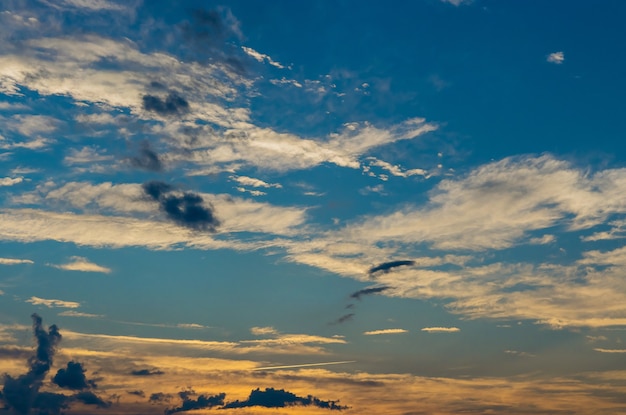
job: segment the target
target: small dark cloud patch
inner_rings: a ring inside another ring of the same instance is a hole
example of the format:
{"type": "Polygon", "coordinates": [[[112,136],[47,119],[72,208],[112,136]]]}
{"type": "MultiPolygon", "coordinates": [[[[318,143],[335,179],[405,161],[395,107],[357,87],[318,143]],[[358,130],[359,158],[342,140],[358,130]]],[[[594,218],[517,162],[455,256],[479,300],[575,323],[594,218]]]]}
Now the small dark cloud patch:
{"type": "Polygon", "coordinates": [[[66,368],[59,369],[53,379],[53,383],[62,388],[73,390],[83,390],[97,387],[96,383],[92,380],[87,380],[85,374],[85,370],[79,362],[69,361],[66,368]]]}
{"type": "Polygon", "coordinates": [[[136,376],[151,376],[162,375],[165,373],[164,372],[157,369],[142,369],[138,370],[131,371],[131,375],[136,376]]]}
{"type": "Polygon", "coordinates": [[[338,319],[331,323],[329,324],[334,325],[341,324],[346,322],[352,320],[355,314],[353,313],[348,313],[350,314],[346,314],[338,318],[338,319]]]}
{"type": "Polygon", "coordinates": [[[174,92],[170,92],[165,98],[147,94],[142,97],[143,108],[147,111],[154,112],[162,116],[176,116],[186,114],[189,110],[189,102],[183,97],[174,92]]]}
{"type": "Polygon", "coordinates": [[[362,289],[351,294],[350,297],[355,299],[360,300],[362,296],[376,294],[387,290],[391,288],[390,286],[383,286],[379,287],[375,287],[362,289]]]}
{"type": "Polygon", "coordinates": [[[213,396],[203,395],[199,395],[196,399],[192,399],[190,395],[194,395],[193,391],[186,391],[178,393],[183,401],[179,407],[171,408],[165,411],[165,415],[197,409],[206,409],[224,405],[225,393],[221,393],[213,396]]]}
{"type": "Polygon", "coordinates": [[[131,157],[128,160],[132,166],[141,169],[149,171],[158,172],[162,171],[164,167],[163,163],[159,155],[152,149],[147,141],[142,142],[139,150],[138,155],[131,157]]]}
{"type": "Polygon", "coordinates": [[[73,399],[84,404],[89,405],[95,405],[101,408],[108,408],[112,404],[103,400],[92,392],[90,391],[84,391],[78,393],[73,396],[73,399]]]}
{"type": "Polygon", "coordinates": [[[338,401],[324,401],[310,395],[306,397],[299,397],[292,393],[281,389],[267,388],[263,391],[257,389],[253,390],[247,400],[243,401],[238,401],[232,402],[224,406],[224,409],[251,407],[256,406],[270,408],[280,408],[298,406],[313,406],[333,410],[340,410],[347,409],[347,407],[338,405],[338,401]]]}
{"type": "Polygon", "coordinates": [[[145,395],[144,391],[140,390],[134,390],[132,391],[128,391],[126,392],[127,394],[141,397],[145,397],[145,395]]]}
{"type": "Polygon", "coordinates": [[[170,402],[172,395],[160,392],[156,393],[153,393],[150,395],[149,402],[153,403],[157,403],[170,402]]]}
{"type": "Polygon", "coordinates": [[[387,274],[391,269],[402,266],[410,266],[415,264],[415,261],[411,260],[396,260],[398,261],[393,261],[382,263],[369,269],[368,274],[372,275],[373,274],[380,271],[387,274]]]}
{"type": "Polygon", "coordinates": [[[161,210],[173,221],[182,226],[196,230],[215,232],[220,223],[215,216],[211,205],[204,201],[200,195],[190,192],[176,192],[172,186],[160,181],[151,181],[143,184],[144,193],[152,199],[158,202],[161,210]]]}

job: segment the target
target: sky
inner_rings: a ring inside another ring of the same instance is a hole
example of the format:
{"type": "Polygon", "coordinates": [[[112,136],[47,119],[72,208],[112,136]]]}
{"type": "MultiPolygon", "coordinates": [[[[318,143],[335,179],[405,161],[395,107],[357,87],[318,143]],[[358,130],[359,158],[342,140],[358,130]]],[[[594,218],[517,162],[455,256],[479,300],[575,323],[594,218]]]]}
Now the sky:
{"type": "Polygon", "coordinates": [[[619,0],[498,1],[494,0],[294,1],[3,0],[0,6],[0,404],[7,414],[260,414],[626,414],[626,100],[626,3],[619,0]]]}

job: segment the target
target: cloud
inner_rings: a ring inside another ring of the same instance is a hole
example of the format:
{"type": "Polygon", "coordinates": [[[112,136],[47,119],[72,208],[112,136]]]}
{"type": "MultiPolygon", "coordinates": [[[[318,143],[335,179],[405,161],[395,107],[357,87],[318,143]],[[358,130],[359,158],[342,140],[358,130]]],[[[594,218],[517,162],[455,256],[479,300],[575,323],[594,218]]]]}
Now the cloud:
{"type": "Polygon", "coordinates": [[[626,349],[610,349],[598,348],[594,348],[595,351],[603,353],[617,354],[626,353],[626,349]]]}
{"type": "Polygon", "coordinates": [[[98,11],[107,10],[116,11],[123,10],[126,8],[122,5],[109,0],[62,0],[63,5],[72,7],[80,9],[85,9],[91,11],[98,11]]]}
{"type": "Polygon", "coordinates": [[[404,329],[398,329],[400,328],[396,329],[385,329],[379,330],[367,331],[362,334],[367,335],[380,335],[393,334],[397,334],[408,333],[408,331],[404,329]]]}
{"type": "Polygon", "coordinates": [[[252,327],[250,330],[253,335],[258,335],[256,336],[265,335],[278,335],[279,333],[275,328],[271,327],[252,327]]]}
{"type": "Polygon", "coordinates": [[[0,187],[7,186],[12,186],[19,183],[23,182],[24,178],[22,177],[16,177],[14,178],[6,177],[4,178],[0,178],[0,187]]]}
{"type": "Polygon", "coordinates": [[[86,370],[82,367],[82,363],[71,361],[67,363],[67,368],[60,368],[52,380],[53,383],[62,388],[73,390],[81,390],[93,388],[96,388],[96,383],[92,380],[88,380],[85,375],[86,370]]]}
{"type": "Polygon", "coordinates": [[[71,262],[64,264],[57,265],[53,264],[47,264],[50,266],[58,269],[70,271],[91,272],[104,273],[108,274],[112,272],[111,268],[104,267],[91,262],[87,259],[82,257],[75,256],[70,258],[71,262]]]}
{"type": "Polygon", "coordinates": [[[335,321],[329,324],[333,325],[340,324],[341,324],[346,322],[352,320],[355,315],[354,313],[349,313],[340,317],[335,321]]]}
{"type": "Polygon", "coordinates": [[[312,367],[320,366],[337,365],[343,364],[354,363],[357,361],[338,361],[334,362],[330,362],[314,363],[292,365],[270,366],[251,369],[253,371],[278,370],[281,369],[299,368],[312,367]]]}
{"type": "Polygon", "coordinates": [[[52,364],[56,347],[61,340],[61,336],[56,325],[50,326],[47,330],[43,327],[41,317],[34,313],[31,317],[33,321],[33,334],[37,343],[36,352],[28,361],[29,365],[29,369],[27,373],[16,377],[6,374],[4,380],[4,385],[2,391],[2,398],[7,406],[19,414],[28,414],[33,405],[45,378],[52,364]]]}
{"type": "Polygon", "coordinates": [[[158,172],[162,171],[164,167],[163,163],[160,157],[156,152],[152,150],[148,142],[147,141],[143,141],[139,150],[139,154],[128,159],[130,163],[133,167],[135,167],[149,171],[158,172]]]}
{"type": "Polygon", "coordinates": [[[359,300],[361,299],[361,296],[368,295],[370,295],[380,293],[388,290],[392,288],[388,286],[382,286],[380,287],[374,287],[362,289],[351,294],[350,297],[359,300]]]}
{"type": "Polygon", "coordinates": [[[144,110],[154,112],[162,116],[175,116],[182,115],[189,112],[189,105],[188,101],[176,93],[174,92],[170,92],[165,99],[151,95],[145,95],[142,97],[143,107],[144,110]]]}
{"type": "Polygon", "coordinates": [[[178,407],[171,408],[166,410],[164,414],[169,415],[174,413],[198,409],[211,408],[224,405],[225,393],[221,393],[213,396],[203,395],[199,395],[196,399],[192,399],[188,396],[194,393],[192,392],[180,392],[179,395],[183,400],[182,404],[178,407]]]}
{"type": "Polygon", "coordinates": [[[384,273],[389,272],[391,269],[402,266],[410,266],[415,264],[415,261],[411,260],[398,260],[382,263],[369,269],[368,272],[370,275],[380,271],[384,273]]]}
{"type": "Polygon", "coordinates": [[[557,51],[559,52],[554,52],[549,54],[546,58],[547,62],[559,65],[563,63],[565,59],[564,54],[562,51],[557,51]]]}
{"type": "Polygon", "coordinates": [[[211,232],[215,232],[220,223],[215,216],[211,205],[203,200],[198,194],[187,192],[181,194],[177,194],[173,187],[163,182],[155,181],[145,183],[142,187],[146,195],[158,202],[161,210],[165,212],[168,217],[180,225],[196,230],[205,230],[211,232]]]}
{"type": "Polygon", "coordinates": [[[431,333],[450,333],[459,332],[460,330],[459,328],[455,327],[425,327],[427,328],[423,328],[420,330],[426,332],[431,333]]]}
{"type": "Polygon", "coordinates": [[[68,310],[57,314],[58,316],[71,317],[92,318],[100,318],[104,317],[104,315],[94,314],[79,312],[72,310],[68,310]]]}
{"type": "Polygon", "coordinates": [[[82,391],[73,395],[73,399],[84,404],[89,405],[94,405],[100,408],[107,408],[111,406],[110,402],[105,401],[92,392],[90,391],[82,391]]]}
{"type": "Polygon", "coordinates": [[[459,6],[465,4],[470,4],[474,1],[472,0],[440,0],[441,2],[451,4],[455,6],[459,6]]]}
{"type": "Polygon", "coordinates": [[[133,370],[130,375],[137,376],[152,376],[163,375],[164,373],[163,371],[156,369],[142,369],[138,370],[133,370]]]}
{"type": "Polygon", "coordinates": [[[282,185],[277,183],[268,183],[258,179],[245,176],[230,176],[230,179],[236,181],[242,185],[247,186],[257,187],[270,188],[282,188],[282,185]]]}
{"type": "Polygon", "coordinates": [[[256,60],[261,63],[265,61],[269,64],[280,69],[284,69],[285,67],[281,64],[280,63],[275,61],[269,56],[258,52],[253,49],[248,47],[242,46],[243,51],[250,56],[256,60]]]}
{"type": "Polygon", "coordinates": [[[114,159],[114,157],[109,155],[103,154],[98,147],[84,147],[79,150],[77,149],[70,149],[64,159],[64,163],[68,165],[85,164],[89,164],[106,161],[110,161],[114,159]]]}
{"type": "Polygon", "coordinates": [[[49,308],[55,307],[68,308],[76,308],[80,307],[80,303],[55,299],[45,299],[34,296],[25,301],[34,305],[43,305],[49,308]]]}
{"type": "Polygon", "coordinates": [[[313,406],[333,410],[344,410],[348,407],[338,405],[337,401],[324,401],[310,395],[306,398],[300,397],[283,389],[267,388],[263,391],[256,389],[251,392],[247,400],[243,401],[238,400],[224,405],[224,409],[252,407],[255,406],[270,408],[279,408],[301,406],[313,406]]]}
{"type": "Polygon", "coordinates": [[[554,235],[546,234],[541,237],[535,238],[531,238],[529,241],[530,244],[539,245],[543,245],[552,243],[556,241],[556,237],[554,235]]]}
{"type": "Polygon", "coordinates": [[[28,264],[32,264],[35,263],[31,260],[25,259],[5,258],[0,258],[0,265],[9,265],[28,264]]]}

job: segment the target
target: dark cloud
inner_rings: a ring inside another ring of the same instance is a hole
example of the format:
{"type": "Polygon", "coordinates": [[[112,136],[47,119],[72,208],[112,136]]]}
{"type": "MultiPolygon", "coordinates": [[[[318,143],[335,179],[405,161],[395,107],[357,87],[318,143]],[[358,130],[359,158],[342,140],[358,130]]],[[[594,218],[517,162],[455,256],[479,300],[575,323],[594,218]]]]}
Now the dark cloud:
{"type": "MultiPolygon", "coordinates": [[[[6,374],[4,376],[4,385],[0,396],[0,400],[5,404],[5,408],[10,410],[9,414],[27,415],[33,410],[37,410],[39,415],[59,415],[63,409],[69,408],[71,402],[76,402],[108,408],[109,404],[90,391],[84,391],[71,395],[39,391],[53,362],[53,356],[62,337],[56,325],[51,325],[47,330],[43,327],[41,317],[35,313],[31,317],[33,321],[33,332],[37,345],[34,355],[28,358],[29,369],[27,373],[16,377],[6,374]]],[[[86,379],[82,365],[77,362],[69,362],[66,369],[60,369],[53,379],[53,383],[65,388],[77,390],[87,388],[96,387],[95,383],[86,379]]]]}
{"type": "Polygon", "coordinates": [[[4,385],[2,390],[4,403],[7,407],[12,409],[19,414],[28,414],[34,403],[38,395],[44,379],[51,366],[55,349],[62,337],[56,325],[51,325],[46,332],[42,324],[42,320],[40,316],[36,314],[32,314],[33,326],[33,333],[37,343],[35,354],[28,359],[29,371],[25,374],[15,378],[7,374],[4,375],[4,385]]]}
{"type": "Polygon", "coordinates": [[[416,261],[410,260],[396,260],[398,261],[393,261],[382,263],[369,269],[368,273],[371,275],[379,271],[386,273],[392,269],[401,266],[407,266],[414,265],[416,261]]]}
{"type": "Polygon", "coordinates": [[[174,92],[170,92],[164,99],[160,97],[146,94],[142,97],[143,107],[146,111],[154,112],[162,116],[173,116],[185,114],[189,111],[189,104],[186,99],[174,92]]]}
{"type": "Polygon", "coordinates": [[[112,404],[103,400],[92,392],[90,391],[84,391],[78,393],[73,396],[73,399],[87,405],[95,405],[101,408],[107,408],[112,404]]]}
{"type": "Polygon", "coordinates": [[[128,394],[137,396],[141,397],[145,397],[145,395],[144,391],[140,390],[135,390],[131,391],[127,391],[126,393],[128,394]]]}
{"type": "Polygon", "coordinates": [[[136,376],[149,376],[162,375],[165,373],[164,372],[157,369],[142,369],[138,370],[131,371],[131,375],[136,376]]]}
{"type": "Polygon", "coordinates": [[[355,314],[354,313],[350,313],[342,316],[335,321],[329,324],[333,325],[340,324],[341,324],[350,320],[354,317],[355,314]]]}
{"type": "Polygon", "coordinates": [[[221,63],[238,73],[245,73],[245,68],[241,60],[238,56],[239,50],[232,41],[241,37],[238,27],[239,23],[226,7],[212,10],[198,9],[191,11],[190,19],[179,25],[184,43],[183,47],[193,54],[190,58],[200,61],[208,60],[221,63]]]}
{"type": "Polygon", "coordinates": [[[169,409],[165,411],[166,415],[190,410],[199,409],[211,408],[224,405],[225,393],[221,393],[213,396],[200,395],[195,399],[191,399],[190,395],[194,395],[193,391],[186,391],[178,393],[183,401],[181,406],[169,409]]]}
{"type": "Polygon", "coordinates": [[[65,395],[61,394],[46,392],[41,392],[37,394],[33,403],[33,408],[39,410],[40,415],[46,414],[53,415],[60,414],[63,409],[68,409],[71,398],[65,395]]]}
{"type": "Polygon", "coordinates": [[[361,299],[361,296],[368,295],[376,294],[387,290],[391,288],[390,286],[382,286],[380,287],[375,287],[362,289],[351,294],[350,297],[359,300],[361,299]]]}
{"type": "Polygon", "coordinates": [[[170,394],[167,394],[160,392],[156,393],[152,393],[149,399],[149,402],[154,403],[168,402],[170,401],[172,397],[170,394]]]}
{"type": "Polygon", "coordinates": [[[139,154],[128,159],[131,165],[138,168],[145,170],[151,171],[158,172],[162,171],[164,167],[163,163],[158,154],[152,149],[147,141],[141,143],[141,147],[139,150],[139,154]]]}
{"type": "Polygon", "coordinates": [[[224,406],[225,409],[232,408],[240,408],[256,406],[271,408],[280,408],[294,406],[313,406],[333,410],[340,410],[347,409],[347,407],[338,405],[336,401],[323,401],[310,395],[305,398],[299,397],[292,393],[282,389],[278,390],[273,388],[266,388],[264,392],[259,389],[253,390],[247,400],[243,401],[235,401],[224,406]]]}
{"type": "Polygon", "coordinates": [[[87,380],[85,374],[85,370],[79,362],[70,361],[65,369],[63,368],[58,370],[52,381],[55,384],[62,388],[74,390],[81,390],[85,389],[96,388],[97,386],[93,380],[87,380]]]}
{"type": "Polygon", "coordinates": [[[219,226],[219,221],[215,216],[211,206],[206,202],[197,194],[190,192],[175,192],[172,186],[159,181],[152,181],[144,183],[142,187],[146,195],[158,202],[161,210],[172,220],[180,225],[196,230],[203,230],[211,232],[215,232],[217,226],[219,226]]]}

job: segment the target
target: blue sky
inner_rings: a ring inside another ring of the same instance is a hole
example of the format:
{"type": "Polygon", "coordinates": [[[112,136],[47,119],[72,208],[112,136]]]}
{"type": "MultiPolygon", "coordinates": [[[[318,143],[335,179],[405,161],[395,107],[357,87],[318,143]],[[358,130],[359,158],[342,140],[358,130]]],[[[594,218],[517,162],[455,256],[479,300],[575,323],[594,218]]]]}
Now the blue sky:
{"type": "Polygon", "coordinates": [[[0,356],[5,375],[0,401],[14,413],[140,413],[221,410],[234,413],[459,413],[616,413],[624,410],[626,303],[626,238],[625,57],[624,2],[443,0],[383,2],[200,1],[10,0],[0,6],[0,356]]]}

